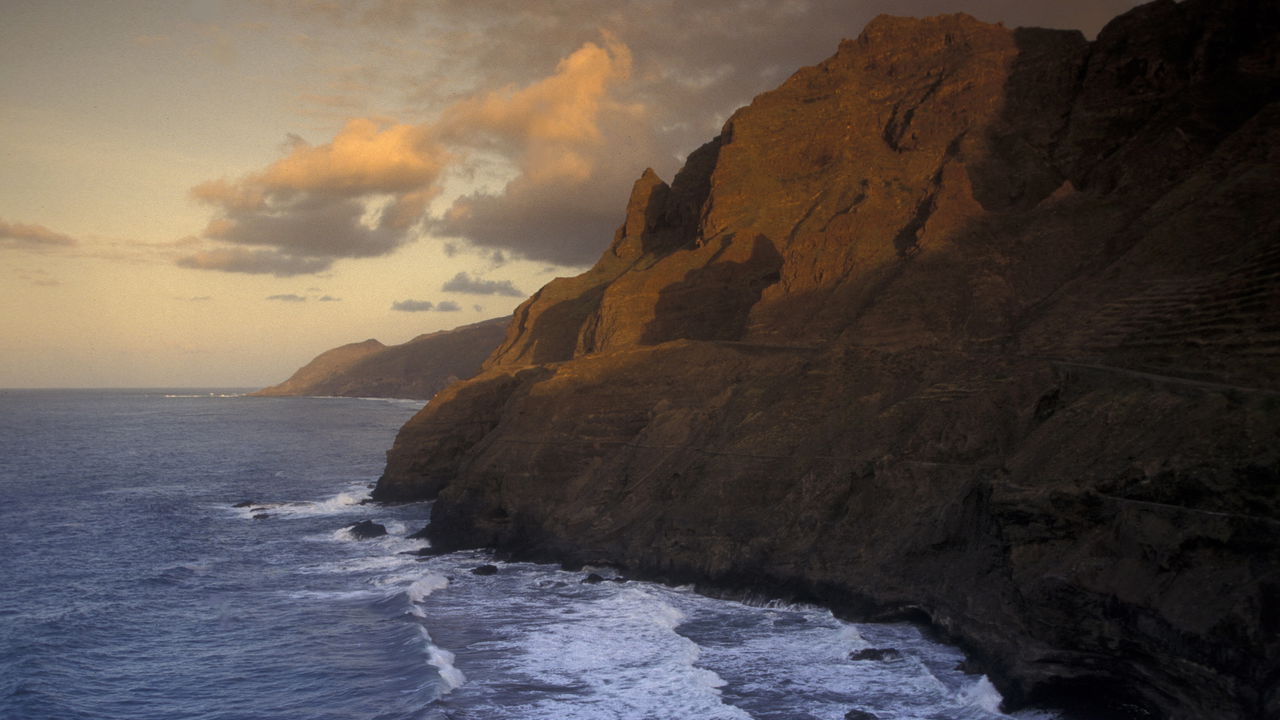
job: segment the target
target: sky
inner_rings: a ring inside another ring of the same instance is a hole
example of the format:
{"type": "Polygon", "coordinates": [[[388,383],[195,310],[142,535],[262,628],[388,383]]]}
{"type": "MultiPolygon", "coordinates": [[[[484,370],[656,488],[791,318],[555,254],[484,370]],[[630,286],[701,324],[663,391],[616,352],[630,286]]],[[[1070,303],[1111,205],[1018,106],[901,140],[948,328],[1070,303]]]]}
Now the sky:
{"type": "Polygon", "coordinates": [[[632,184],[650,166],[669,182],[687,154],[716,135],[729,114],[804,66],[820,62],[879,13],[920,16],[963,11],[989,23],[1081,29],[1090,38],[1112,17],[1139,3],[1127,0],[349,0],[0,0],[0,387],[258,387],[278,383],[323,350],[372,337],[388,344],[506,314],[550,279],[580,273],[610,244],[632,184]]]}

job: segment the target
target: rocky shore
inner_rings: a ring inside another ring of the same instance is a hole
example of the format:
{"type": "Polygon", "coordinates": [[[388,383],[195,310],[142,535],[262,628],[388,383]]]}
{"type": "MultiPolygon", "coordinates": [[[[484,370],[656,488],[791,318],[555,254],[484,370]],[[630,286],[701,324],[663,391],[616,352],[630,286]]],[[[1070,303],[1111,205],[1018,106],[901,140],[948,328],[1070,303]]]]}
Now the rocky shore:
{"type": "Polygon", "coordinates": [[[737,112],[668,185],[650,171],[638,179],[614,241],[593,270],[550,283],[521,306],[479,376],[450,386],[401,430],[373,497],[385,501],[435,498],[429,533],[439,549],[491,546],[525,557],[618,565],[631,574],[782,592],[867,617],[910,616],[930,623],[964,646],[1014,707],[1031,702],[1080,708],[1105,716],[1259,720],[1280,716],[1280,205],[1280,5],[1258,0],[1161,0],[1122,14],[1089,43],[1078,32],[1004,28],[959,15],[924,19],[880,17],[830,57],[737,112]]]}

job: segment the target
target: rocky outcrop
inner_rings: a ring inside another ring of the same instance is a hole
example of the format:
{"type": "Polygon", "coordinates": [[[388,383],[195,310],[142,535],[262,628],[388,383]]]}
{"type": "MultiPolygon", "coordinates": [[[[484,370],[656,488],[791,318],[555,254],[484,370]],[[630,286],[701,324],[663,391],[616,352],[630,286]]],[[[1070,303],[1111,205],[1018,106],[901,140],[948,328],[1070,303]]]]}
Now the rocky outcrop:
{"type": "Polygon", "coordinates": [[[374,339],[342,346],[322,353],[283,383],[251,393],[255,396],[309,396],[384,397],[414,399],[431,399],[440,389],[457,380],[470,378],[479,371],[484,360],[502,340],[511,317],[504,317],[419,336],[401,345],[386,346],[374,339]]]}
{"type": "Polygon", "coordinates": [[[371,520],[366,519],[345,527],[344,529],[352,539],[359,540],[371,539],[387,535],[386,527],[371,520]]]}
{"type": "Polygon", "coordinates": [[[373,496],[381,501],[435,497],[429,531],[434,548],[494,546],[521,556],[624,566],[630,574],[786,593],[866,617],[914,617],[931,623],[965,646],[1013,705],[1044,702],[1133,717],[1256,719],[1280,716],[1280,220],[1280,5],[1252,0],[1161,0],[1118,17],[1090,44],[1077,33],[991,26],[962,15],[925,19],[879,18],[823,64],[805,69],[734,115],[668,186],[648,171],[637,182],[622,226],[596,268],[579,277],[554,281],[519,308],[503,343],[473,380],[449,387],[401,430],[373,496]]]}

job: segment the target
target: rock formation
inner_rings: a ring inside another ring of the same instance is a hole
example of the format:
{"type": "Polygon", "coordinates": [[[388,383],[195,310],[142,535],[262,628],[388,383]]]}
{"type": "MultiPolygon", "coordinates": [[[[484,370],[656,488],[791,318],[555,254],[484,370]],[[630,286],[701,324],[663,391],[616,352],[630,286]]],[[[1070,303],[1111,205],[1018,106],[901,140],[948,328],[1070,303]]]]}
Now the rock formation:
{"type": "Polygon", "coordinates": [[[255,396],[325,396],[430,399],[442,388],[456,380],[469,378],[480,371],[482,363],[503,338],[510,316],[419,336],[401,345],[386,346],[374,339],[342,346],[322,353],[283,383],[251,393],[255,396]]]}
{"type": "Polygon", "coordinates": [[[963,15],[922,19],[879,17],[823,64],[803,69],[729,118],[721,135],[694,153],[669,186],[649,171],[636,183],[622,226],[595,269],[550,283],[522,305],[479,376],[448,388],[401,430],[373,497],[387,501],[436,497],[428,530],[435,548],[493,546],[522,557],[622,565],[631,574],[787,593],[865,617],[914,617],[931,623],[965,647],[1013,705],[1044,702],[1139,718],[1280,718],[1280,136],[1280,5],[1262,0],[1158,0],[1117,18],[1089,43],[1079,33],[987,25],[963,15]]]}

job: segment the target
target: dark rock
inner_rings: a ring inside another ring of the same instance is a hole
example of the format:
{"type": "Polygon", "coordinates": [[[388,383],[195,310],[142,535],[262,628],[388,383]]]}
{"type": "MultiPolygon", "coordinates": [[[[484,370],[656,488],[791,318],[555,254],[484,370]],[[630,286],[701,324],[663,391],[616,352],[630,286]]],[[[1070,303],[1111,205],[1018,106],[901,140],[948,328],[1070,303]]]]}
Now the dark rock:
{"type": "Polygon", "coordinates": [[[486,564],[474,568],[470,571],[473,575],[484,576],[496,575],[499,571],[498,566],[491,564],[486,564]]]}
{"type": "Polygon", "coordinates": [[[360,540],[376,538],[387,534],[386,527],[371,520],[363,520],[352,525],[346,527],[354,539],[360,540]]]}
{"type": "Polygon", "coordinates": [[[424,540],[428,539],[428,527],[424,526],[423,528],[411,534],[406,536],[406,539],[417,539],[424,540]]]}
{"type": "Polygon", "coordinates": [[[870,712],[855,709],[848,711],[845,715],[845,720],[879,720],[880,717],[870,712]]]}
{"type": "Polygon", "coordinates": [[[434,557],[442,554],[438,549],[428,546],[413,550],[399,552],[398,554],[422,557],[434,557]]]}
{"type": "Polygon", "coordinates": [[[889,648],[868,648],[849,653],[848,659],[852,661],[889,661],[896,660],[901,658],[901,653],[897,649],[889,648]]]}
{"type": "Polygon", "coordinates": [[[580,581],[580,584],[597,584],[604,582],[604,578],[600,575],[596,573],[590,573],[580,581]]]}
{"type": "Polygon", "coordinates": [[[243,508],[250,507],[256,504],[251,500],[245,500],[240,502],[236,503],[231,507],[236,508],[243,508]]]}
{"type": "Polygon", "coordinates": [[[255,520],[269,519],[267,518],[273,517],[269,514],[265,513],[261,513],[251,516],[255,520]]]}
{"type": "Polygon", "coordinates": [[[827,61],[802,70],[730,117],[721,136],[697,151],[668,187],[648,172],[636,184],[617,235],[594,269],[547,285],[519,307],[505,339],[476,378],[444,388],[398,435],[374,497],[401,500],[435,499],[428,536],[439,548],[494,547],[534,557],[616,563],[639,573],[803,597],[867,617],[914,613],[975,653],[1008,702],[1123,703],[1169,720],[1280,718],[1280,444],[1280,330],[1280,42],[1280,3],[1252,0],[1163,0],[1134,8],[1088,42],[1077,32],[1008,29],[961,16],[876,19],[827,61]]]}

